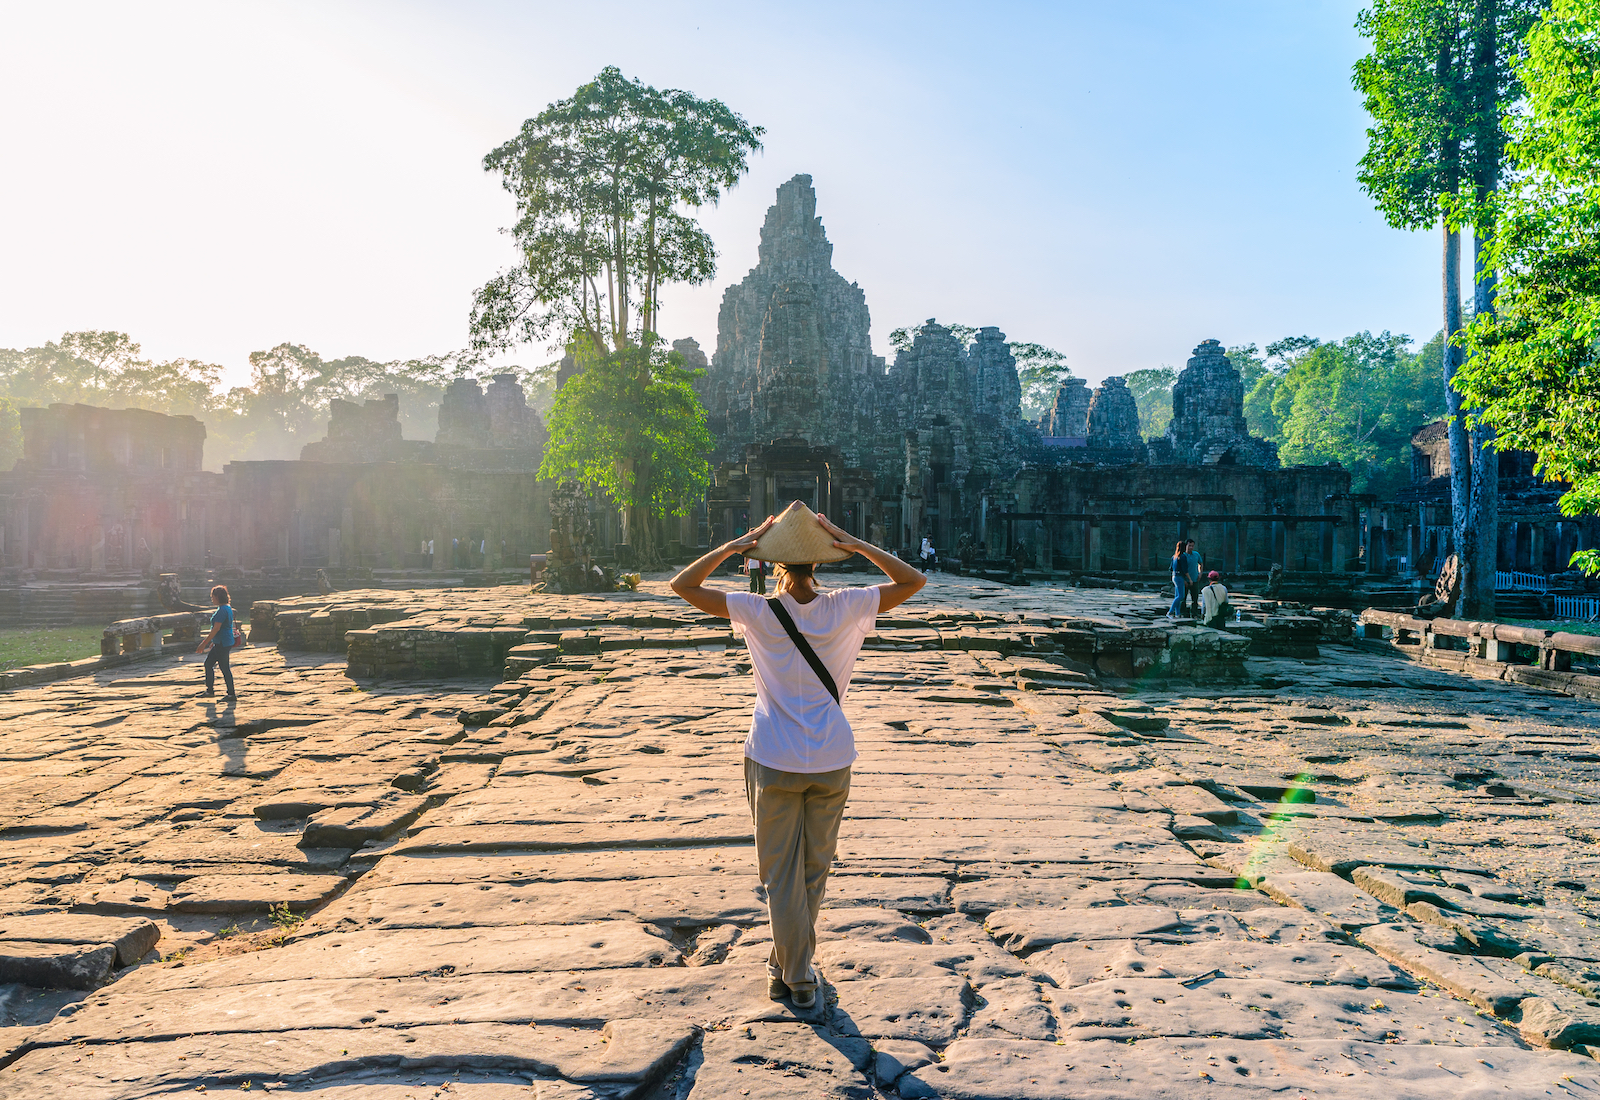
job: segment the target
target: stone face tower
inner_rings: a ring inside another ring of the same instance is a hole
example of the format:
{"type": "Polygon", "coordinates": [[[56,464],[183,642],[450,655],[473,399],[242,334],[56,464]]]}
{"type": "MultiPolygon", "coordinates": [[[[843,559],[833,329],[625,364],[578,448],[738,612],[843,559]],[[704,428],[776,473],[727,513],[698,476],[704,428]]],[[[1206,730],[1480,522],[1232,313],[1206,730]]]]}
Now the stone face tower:
{"type": "Polygon", "coordinates": [[[1101,386],[1095,390],[1087,411],[1088,447],[1109,450],[1135,450],[1143,448],[1137,403],[1122,376],[1112,376],[1105,379],[1101,386]]]}
{"type": "Polygon", "coordinates": [[[1053,437],[1072,438],[1085,438],[1088,433],[1088,418],[1092,399],[1084,379],[1070,378],[1058,388],[1053,408],[1045,417],[1043,434],[1053,437]]]}
{"type": "Polygon", "coordinates": [[[1244,465],[1275,466],[1279,463],[1274,445],[1250,436],[1243,412],[1243,389],[1241,379],[1217,340],[1208,338],[1197,347],[1173,388],[1173,415],[1161,447],[1152,456],[1161,460],[1193,465],[1244,465]]]}
{"type": "Polygon", "coordinates": [[[744,444],[800,434],[815,444],[840,447],[851,464],[867,464],[876,434],[877,385],[884,373],[884,360],[870,350],[870,318],[862,289],[831,269],[832,246],[816,213],[816,197],[810,175],[798,175],[780,187],[761,231],[758,265],[725,293],[719,317],[717,346],[707,377],[698,385],[713,435],[731,446],[721,457],[733,459],[744,444]]]}

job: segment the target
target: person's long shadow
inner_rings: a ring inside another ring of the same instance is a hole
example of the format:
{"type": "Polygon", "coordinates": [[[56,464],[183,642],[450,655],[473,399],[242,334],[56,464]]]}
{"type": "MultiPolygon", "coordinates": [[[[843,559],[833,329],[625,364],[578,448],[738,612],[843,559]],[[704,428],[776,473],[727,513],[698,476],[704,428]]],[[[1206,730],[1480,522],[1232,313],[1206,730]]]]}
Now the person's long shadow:
{"type": "Polygon", "coordinates": [[[236,711],[237,701],[224,701],[220,706],[212,700],[206,700],[204,704],[208,723],[215,731],[218,750],[224,759],[223,774],[230,775],[242,774],[245,770],[248,746],[244,732],[240,730],[236,711]]]}

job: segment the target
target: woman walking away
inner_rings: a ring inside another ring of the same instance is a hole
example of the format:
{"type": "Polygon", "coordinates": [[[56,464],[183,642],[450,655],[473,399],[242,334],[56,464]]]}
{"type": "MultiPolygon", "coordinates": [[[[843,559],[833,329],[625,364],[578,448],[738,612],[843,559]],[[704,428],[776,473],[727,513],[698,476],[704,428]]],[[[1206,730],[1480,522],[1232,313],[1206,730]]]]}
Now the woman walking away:
{"type": "Polygon", "coordinates": [[[797,502],[779,516],[698,559],[670,582],[673,590],[693,606],[712,615],[730,618],[746,639],[755,678],[756,704],[744,751],[745,787],[752,814],[760,878],[767,891],[773,945],[768,962],[769,997],[790,996],[796,1009],[811,1009],[817,1002],[818,976],[812,964],[816,944],[815,923],[822,903],[856,756],[853,733],[841,709],[860,649],[877,616],[903,603],[925,585],[925,578],[913,565],[852,536],[797,502]],[[707,577],[730,555],[751,552],[760,543],[761,558],[775,563],[776,595],[771,598],[704,587],[707,577]],[[819,592],[813,573],[814,562],[844,559],[857,552],[889,576],[889,584],[819,592]]]}
{"type": "Polygon", "coordinates": [[[1186,546],[1185,542],[1180,540],[1176,545],[1171,564],[1171,571],[1175,594],[1166,617],[1174,620],[1181,617],[1186,599],[1188,584],[1188,560],[1185,552],[1186,546]]]}
{"type": "Polygon", "coordinates": [[[233,614],[228,589],[221,584],[211,588],[211,597],[217,609],[212,616],[212,630],[197,648],[196,652],[208,652],[204,664],[206,687],[202,697],[215,696],[214,686],[216,669],[220,667],[226,688],[225,700],[231,701],[236,699],[235,685],[228,658],[235,639],[233,614]]]}

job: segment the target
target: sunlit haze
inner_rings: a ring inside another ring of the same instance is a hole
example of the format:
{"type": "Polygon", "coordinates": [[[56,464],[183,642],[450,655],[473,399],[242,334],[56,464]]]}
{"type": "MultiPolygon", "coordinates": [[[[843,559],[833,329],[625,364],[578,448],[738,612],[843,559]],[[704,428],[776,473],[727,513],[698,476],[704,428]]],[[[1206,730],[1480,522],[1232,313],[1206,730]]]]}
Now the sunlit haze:
{"type": "MultiPolygon", "coordinates": [[[[471,292],[510,260],[511,201],[480,160],[530,116],[612,64],[647,83],[721,99],[768,132],[745,180],[702,218],[721,251],[714,282],[667,290],[661,330],[714,347],[720,294],[754,264],[759,224],[777,185],[798,172],[811,173],[839,272],[864,286],[880,353],[891,329],[930,317],[981,325],[1061,349],[1086,379],[1182,360],[1207,336],[1227,344],[1388,328],[1426,340],[1438,327],[1437,236],[1389,230],[1354,181],[1367,123],[1348,73],[1362,46],[1352,27],[1356,0],[1184,2],[988,4],[354,3],[5,3],[0,10],[7,60],[1,68],[0,347],[29,347],[78,329],[126,330],[154,358],[188,356],[219,363],[241,382],[250,351],[293,340],[331,357],[407,358],[464,347],[471,292]]],[[[535,347],[517,355],[526,364],[551,358],[535,347]]]]}

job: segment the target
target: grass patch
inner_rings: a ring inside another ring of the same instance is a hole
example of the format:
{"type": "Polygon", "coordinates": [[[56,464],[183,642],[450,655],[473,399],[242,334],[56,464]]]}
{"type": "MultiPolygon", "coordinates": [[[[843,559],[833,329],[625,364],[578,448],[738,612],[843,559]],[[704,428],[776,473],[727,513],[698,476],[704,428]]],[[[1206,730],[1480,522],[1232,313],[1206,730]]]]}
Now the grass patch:
{"type": "Polygon", "coordinates": [[[0,670],[10,670],[31,665],[64,662],[99,656],[103,626],[73,626],[69,627],[38,629],[0,629],[0,670]]]}
{"type": "Polygon", "coordinates": [[[1574,620],[1527,620],[1514,619],[1506,621],[1510,624],[1573,634],[1600,636],[1600,623],[1586,622],[1574,620]]]}

